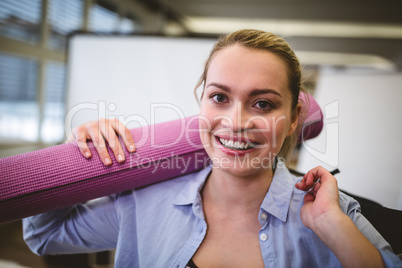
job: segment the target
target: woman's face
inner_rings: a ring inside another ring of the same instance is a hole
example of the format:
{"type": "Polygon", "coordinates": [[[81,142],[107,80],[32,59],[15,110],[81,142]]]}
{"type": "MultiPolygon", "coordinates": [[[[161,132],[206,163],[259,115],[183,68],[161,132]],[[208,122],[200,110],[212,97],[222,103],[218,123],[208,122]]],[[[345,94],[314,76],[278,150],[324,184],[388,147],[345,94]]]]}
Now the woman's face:
{"type": "Polygon", "coordinates": [[[215,167],[226,170],[238,176],[249,175],[263,168],[271,168],[272,161],[279,152],[286,137],[293,133],[297,125],[297,117],[292,118],[291,105],[291,93],[288,87],[286,66],[278,56],[264,50],[246,48],[240,45],[232,45],[221,50],[214,55],[208,69],[205,89],[201,103],[200,120],[201,140],[215,167]]]}

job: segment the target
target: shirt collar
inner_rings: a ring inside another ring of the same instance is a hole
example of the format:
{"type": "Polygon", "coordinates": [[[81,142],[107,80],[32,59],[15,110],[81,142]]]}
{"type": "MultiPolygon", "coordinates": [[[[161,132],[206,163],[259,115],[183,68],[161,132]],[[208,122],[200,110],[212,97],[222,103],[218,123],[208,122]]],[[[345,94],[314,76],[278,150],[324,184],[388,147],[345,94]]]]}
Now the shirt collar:
{"type": "MultiPolygon", "coordinates": [[[[278,161],[273,179],[268,192],[265,197],[261,206],[262,209],[284,222],[287,220],[290,203],[294,187],[294,183],[292,179],[292,176],[282,161],[278,161]]],[[[185,185],[176,198],[174,202],[175,205],[179,205],[202,204],[200,192],[205,183],[206,179],[212,170],[212,166],[208,166],[196,174],[195,178],[189,180],[185,185]]]]}
{"type": "Polygon", "coordinates": [[[291,199],[294,187],[294,183],[292,179],[292,176],[282,161],[278,161],[274,176],[270,186],[268,192],[263,201],[263,202],[260,208],[284,222],[286,221],[289,209],[291,199]]]}
{"type": "Polygon", "coordinates": [[[208,166],[196,174],[194,178],[189,179],[188,181],[183,188],[179,193],[176,198],[174,202],[175,205],[187,205],[195,203],[201,203],[201,193],[200,195],[201,190],[205,183],[206,179],[210,173],[212,169],[212,166],[208,166]]]}

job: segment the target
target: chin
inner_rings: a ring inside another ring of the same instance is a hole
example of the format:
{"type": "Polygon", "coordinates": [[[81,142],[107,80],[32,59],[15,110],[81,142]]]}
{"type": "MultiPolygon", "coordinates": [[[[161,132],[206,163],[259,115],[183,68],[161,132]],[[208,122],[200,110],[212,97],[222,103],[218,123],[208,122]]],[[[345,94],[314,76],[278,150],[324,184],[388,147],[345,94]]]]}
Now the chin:
{"type": "Polygon", "coordinates": [[[222,170],[227,170],[236,174],[240,173],[242,174],[259,172],[268,169],[272,169],[273,158],[269,156],[264,157],[258,156],[253,156],[249,154],[238,156],[237,155],[233,156],[221,155],[219,156],[215,154],[211,158],[214,168],[218,168],[222,170]]]}
{"type": "Polygon", "coordinates": [[[242,177],[255,175],[253,174],[264,172],[272,169],[272,165],[275,154],[272,152],[262,152],[258,149],[254,149],[253,151],[245,153],[244,151],[228,150],[219,148],[213,147],[206,148],[207,153],[212,161],[213,168],[233,175],[242,177]]]}

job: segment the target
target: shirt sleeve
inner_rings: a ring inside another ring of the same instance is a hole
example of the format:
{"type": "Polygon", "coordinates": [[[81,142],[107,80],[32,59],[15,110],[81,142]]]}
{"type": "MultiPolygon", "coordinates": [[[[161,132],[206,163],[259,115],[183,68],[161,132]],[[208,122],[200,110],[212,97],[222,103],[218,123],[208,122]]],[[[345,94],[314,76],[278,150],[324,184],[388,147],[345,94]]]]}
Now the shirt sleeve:
{"type": "Polygon", "coordinates": [[[382,257],[386,267],[393,267],[402,268],[402,262],[397,255],[393,253],[390,245],[374,227],[361,213],[360,205],[357,201],[350,197],[340,192],[340,203],[341,207],[345,214],[349,216],[357,227],[366,237],[379,251],[382,257]]]}
{"type": "Polygon", "coordinates": [[[112,249],[116,247],[119,228],[118,219],[114,206],[115,200],[115,196],[109,196],[90,201],[86,203],[38,215],[23,219],[23,234],[25,242],[34,253],[39,255],[54,254],[85,253],[112,249]]]}

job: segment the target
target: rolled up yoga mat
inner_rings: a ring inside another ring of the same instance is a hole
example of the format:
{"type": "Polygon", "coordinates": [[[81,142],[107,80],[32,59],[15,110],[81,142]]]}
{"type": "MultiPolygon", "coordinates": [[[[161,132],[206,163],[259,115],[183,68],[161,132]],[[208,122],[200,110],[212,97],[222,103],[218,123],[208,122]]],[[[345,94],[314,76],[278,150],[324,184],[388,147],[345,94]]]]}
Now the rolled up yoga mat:
{"type": "MultiPolygon", "coordinates": [[[[200,141],[198,129],[198,116],[186,118],[130,130],[135,140],[137,149],[136,153],[129,153],[123,146],[126,160],[123,164],[118,164],[110,148],[108,148],[113,164],[109,166],[104,166],[91,142],[87,142],[93,155],[90,160],[83,157],[76,144],[63,144],[36,151],[0,159],[0,223],[6,223],[30,216],[83,202],[103,196],[136,188],[197,171],[209,164],[209,159],[200,141]]],[[[318,135],[322,128],[322,112],[312,97],[310,97],[310,108],[304,125],[308,128],[304,140],[318,135]]]]}

